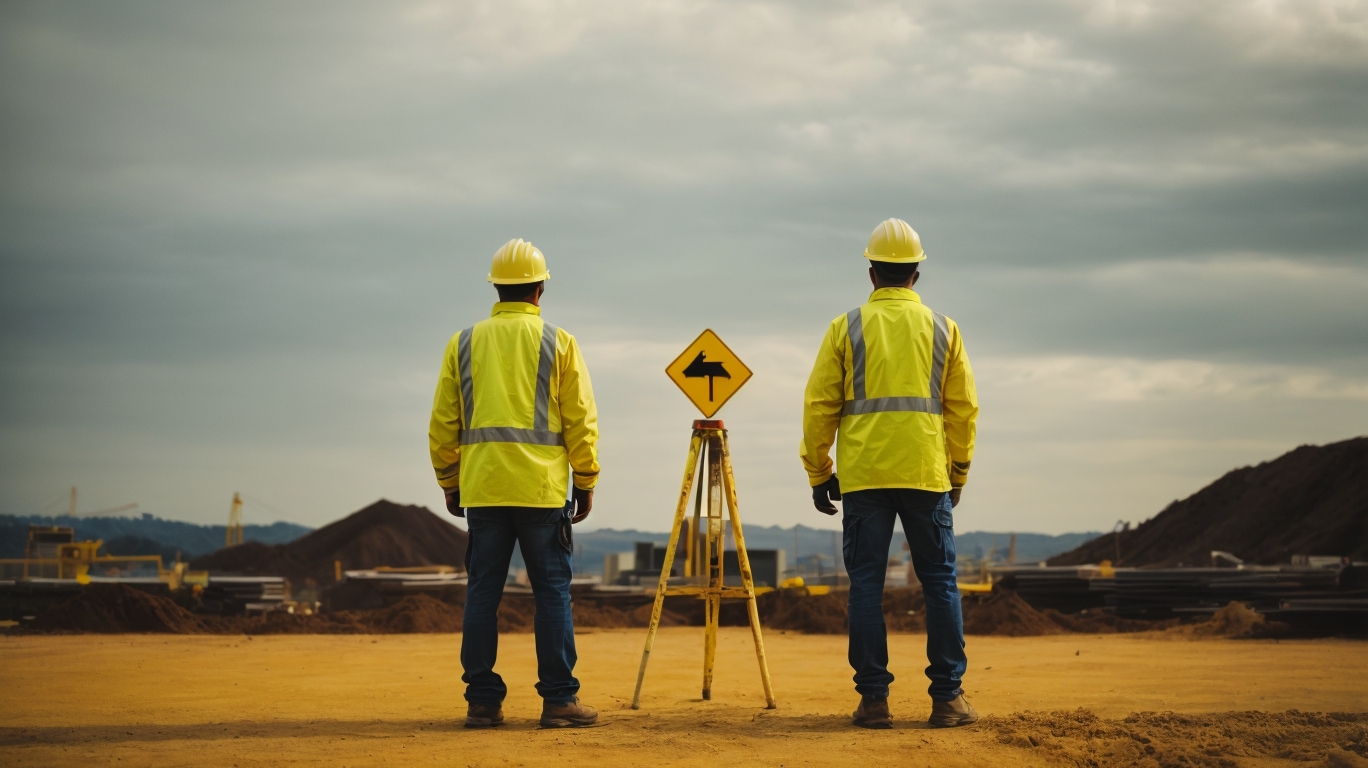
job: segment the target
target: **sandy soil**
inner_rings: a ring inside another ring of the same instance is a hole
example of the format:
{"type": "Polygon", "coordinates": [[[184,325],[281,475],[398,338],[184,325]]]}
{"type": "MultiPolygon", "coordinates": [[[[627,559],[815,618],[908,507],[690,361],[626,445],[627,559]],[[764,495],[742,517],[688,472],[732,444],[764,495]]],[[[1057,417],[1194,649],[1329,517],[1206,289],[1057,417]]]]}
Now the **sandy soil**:
{"type": "Polygon", "coordinates": [[[115,636],[0,637],[0,763],[8,765],[569,765],[926,765],[930,766],[1075,765],[1368,766],[1368,716],[1309,717],[1285,711],[1368,713],[1368,644],[1354,641],[1201,641],[1159,636],[971,637],[966,691],[987,719],[977,726],[949,731],[926,730],[923,635],[890,637],[896,683],[891,703],[899,727],[891,731],[864,731],[846,725],[855,703],[842,637],[771,633],[765,637],[780,708],[766,712],[747,630],[722,629],[713,702],[700,701],[701,631],[671,627],[657,641],[640,712],[628,709],[644,633],[639,630],[597,630],[578,635],[583,698],[601,710],[604,727],[577,731],[539,731],[532,635],[504,636],[499,669],[512,689],[504,707],[510,724],[495,731],[464,731],[457,635],[299,636],[244,637],[123,635],[115,636]],[[1125,719],[1134,712],[1183,712],[1125,719]]]}

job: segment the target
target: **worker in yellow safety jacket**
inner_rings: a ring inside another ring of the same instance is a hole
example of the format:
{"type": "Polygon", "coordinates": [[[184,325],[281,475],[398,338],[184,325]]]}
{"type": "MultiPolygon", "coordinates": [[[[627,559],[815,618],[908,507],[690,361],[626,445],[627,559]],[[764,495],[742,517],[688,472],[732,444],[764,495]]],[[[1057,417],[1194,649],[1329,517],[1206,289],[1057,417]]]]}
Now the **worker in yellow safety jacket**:
{"type": "Polygon", "coordinates": [[[588,517],[599,472],[597,413],[589,375],[574,336],[541,318],[540,302],[549,276],[543,254],[529,243],[515,238],[496,251],[488,278],[500,295],[490,317],[454,335],[448,344],[435,393],[429,433],[431,459],[450,513],[467,519],[469,535],[466,558],[468,577],[461,655],[468,706],[466,728],[500,726],[507,687],[494,669],[498,642],[498,610],[515,542],[522,554],[535,597],[535,634],[543,728],[594,725],[598,713],[578,700],[579,682],[573,675],[576,657],[570,598],[572,539],[570,526],[588,517]]]}
{"type": "Polygon", "coordinates": [[[849,578],[849,657],[861,702],[853,716],[856,726],[890,728],[888,653],[882,599],[894,522],[900,518],[925,598],[932,726],[946,727],[973,723],[979,716],[963,696],[961,678],[966,669],[961,608],[956,576],[952,508],[959,502],[973,455],[978,407],[973,377],[957,323],[923,305],[913,288],[920,277],[919,264],[926,258],[918,234],[903,220],[889,219],[874,230],[865,253],[874,290],[868,302],[834,319],[826,331],[805,391],[801,453],[817,510],[832,516],[838,512],[831,500],[843,501],[843,557],[849,578]],[[834,441],[837,449],[838,480],[829,453],[834,441]]]}

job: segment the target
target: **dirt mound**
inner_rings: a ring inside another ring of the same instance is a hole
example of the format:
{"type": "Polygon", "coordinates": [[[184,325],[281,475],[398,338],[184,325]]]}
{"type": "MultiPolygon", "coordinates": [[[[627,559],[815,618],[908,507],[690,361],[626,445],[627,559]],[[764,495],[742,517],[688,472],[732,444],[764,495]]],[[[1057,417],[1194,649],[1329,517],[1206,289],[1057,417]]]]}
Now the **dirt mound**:
{"type": "Polygon", "coordinates": [[[1033,608],[1011,590],[994,590],[989,597],[981,602],[964,601],[964,629],[966,634],[1016,636],[1033,636],[1059,634],[1067,631],[1047,615],[1033,608]]]}
{"type": "Polygon", "coordinates": [[[38,632],[124,633],[159,633],[196,634],[209,631],[203,621],[168,598],[154,595],[120,584],[96,584],[85,588],[73,598],[51,608],[36,618],[28,629],[38,632]]]}
{"type": "Polygon", "coordinates": [[[366,618],[376,633],[411,633],[460,632],[462,628],[463,612],[462,608],[450,605],[426,595],[412,595],[389,607],[368,612],[366,618]]]}
{"type": "MultiPolygon", "coordinates": [[[[1294,554],[1349,556],[1358,560],[1368,559],[1368,436],[1323,446],[1302,446],[1270,462],[1231,471],[1191,497],[1174,503],[1134,530],[1120,535],[1122,562],[1128,566],[1206,565],[1213,550],[1229,551],[1249,562],[1268,564],[1287,563],[1294,554]]],[[[1074,565],[1115,559],[1116,534],[1107,534],[1047,561],[1052,565],[1074,565]]]]}
{"type": "Polygon", "coordinates": [[[336,561],[340,561],[344,569],[363,569],[383,566],[404,567],[435,565],[461,565],[468,540],[467,533],[424,507],[396,504],[383,499],[351,515],[284,545],[272,545],[250,542],[220,550],[192,561],[191,568],[248,575],[283,575],[297,586],[307,579],[330,584],[334,578],[336,561]]]}
{"type": "MultiPolygon", "coordinates": [[[[411,595],[388,607],[307,615],[280,612],[228,617],[194,615],[170,600],[121,585],[95,585],[46,612],[22,631],[45,632],[224,634],[367,634],[461,632],[464,607],[423,594],[411,595]]],[[[1071,632],[1096,633],[1143,631],[1168,627],[1178,623],[1127,620],[1104,614],[1066,616],[1052,610],[1037,612],[1011,591],[998,590],[985,600],[972,595],[963,601],[966,634],[1024,636],[1071,632]]],[[[760,596],[756,601],[765,629],[822,634],[846,633],[846,592],[809,596],[798,591],[778,590],[760,596]]],[[[577,628],[645,628],[653,605],[619,606],[578,599],[572,606],[577,628]]],[[[902,588],[885,591],[884,610],[886,624],[891,632],[925,632],[925,610],[921,588],[902,588]]],[[[1246,626],[1262,618],[1235,603],[1210,623],[1182,628],[1191,635],[1247,636],[1246,626]]],[[[534,631],[535,604],[531,597],[506,595],[499,607],[499,632],[521,633],[534,631]]],[[[701,600],[666,602],[660,626],[702,626],[701,600]]],[[[744,626],[749,624],[743,601],[727,601],[723,625],[744,626]]]]}
{"type": "Polygon", "coordinates": [[[1259,625],[1264,623],[1265,617],[1257,613],[1244,604],[1236,601],[1230,603],[1216,612],[1208,622],[1193,626],[1194,634],[1225,637],[1240,637],[1251,636],[1259,625]]]}
{"type": "Polygon", "coordinates": [[[847,606],[846,593],[831,593],[824,595],[807,595],[799,590],[777,590],[760,596],[757,601],[763,627],[781,630],[792,630],[816,634],[844,634],[847,630],[847,606]]]}
{"type": "Polygon", "coordinates": [[[1133,714],[1121,720],[1103,720],[1084,708],[1071,712],[1027,712],[984,718],[984,724],[1006,745],[1037,752],[1049,762],[1079,765],[1133,766],[1205,766],[1231,768],[1250,759],[1273,758],[1331,766],[1356,766],[1368,764],[1368,714],[1363,713],[1237,712],[1197,715],[1146,712],[1133,714]]]}

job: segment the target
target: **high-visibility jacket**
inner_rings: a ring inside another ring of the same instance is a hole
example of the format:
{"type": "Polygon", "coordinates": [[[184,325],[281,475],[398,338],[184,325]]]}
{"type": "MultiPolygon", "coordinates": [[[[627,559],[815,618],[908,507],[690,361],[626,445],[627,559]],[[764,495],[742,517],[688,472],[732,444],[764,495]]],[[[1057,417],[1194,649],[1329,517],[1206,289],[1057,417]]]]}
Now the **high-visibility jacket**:
{"type": "Polygon", "coordinates": [[[434,398],[429,435],[430,451],[438,482],[444,490],[460,488],[462,507],[496,506],[560,507],[566,502],[569,472],[573,471],[576,488],[593,489],[599,475],[597,413],[589,375],[574,336],[541,319],[539,307],[526,302],[499,302],[494,305],[491,317],[454,335],[448,344],[434,398]]]}
{"type": "Polygon", "coordinates": [[[978,409],[974,379],[956,323],[924,306],[915,291],[903,288],[880,288],[873,292],[868,303],[832,321],[824,338],[806,388],[800,454],[812,486],[825,482],[834,472],[829,450],[836,439],[841,492],[878,488],[911,488],[942,492],[965,485],[972,458],[978,409]]]}

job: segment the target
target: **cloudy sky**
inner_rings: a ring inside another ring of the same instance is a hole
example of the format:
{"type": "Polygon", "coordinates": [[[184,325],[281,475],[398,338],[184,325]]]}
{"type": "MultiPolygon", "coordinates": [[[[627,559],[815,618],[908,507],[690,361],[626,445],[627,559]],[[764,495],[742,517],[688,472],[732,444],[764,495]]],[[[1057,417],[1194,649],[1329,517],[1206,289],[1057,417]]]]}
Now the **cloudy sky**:
{"type": "Polygon", "coordinates": [[[811,509],[797,450],[802,387],[826,324],[868,296],[861,249],[879,220],[901,216],[919,231],[930,256],[920,286],[924,301],[960,322],[981,390],[978,454],[957,522],[959,529],[1070,532],[1146,518],[1234,467],[1270,459],[1296,446],[1368,434],[1368,1],[1274,2],[753,2],[566,2],[6,3],[0,7],[0,512],[59,512],[73,483],[86,511],[131,502],[161,517],[220,523],[234,491],[250,493],[249,523],[283,518],[318,526],[379,498],[439,506],[426,452],[426,418],[446,338],[487,315],[494,294],[484,279],[493,250],[513,236],[534,241],[551,262],[545,315],[581,339],[599,400],[603,473],[593,525],[666,529],[694,414],[662,370],[705,326],[718,331],[756,374],[720,415],[732,430],[743,516],[749,523],[834,525],[811,509]]]}

